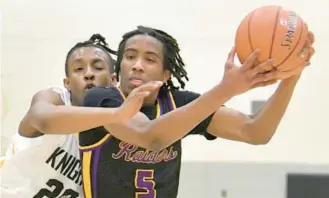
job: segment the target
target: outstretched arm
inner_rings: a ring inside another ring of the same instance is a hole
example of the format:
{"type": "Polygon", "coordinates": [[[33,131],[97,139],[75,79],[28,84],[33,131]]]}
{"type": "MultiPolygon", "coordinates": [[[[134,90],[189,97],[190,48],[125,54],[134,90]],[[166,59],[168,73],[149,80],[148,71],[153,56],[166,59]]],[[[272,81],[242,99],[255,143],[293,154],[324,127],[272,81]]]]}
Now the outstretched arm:
{"type": "MultiPolygon", "coordinates": [[[[104,127],[112,134],[122,140],[141,147],[152,150],[160,150],[170,145],[183,137],[202,122],[206,118],[218,109],[228,100],[232,97],[247,91],[260,82],[271,80],[275,77],[275,72],[263,73],[264,70],[272,61],[266,61],[253,68],[253,64],[257,57],[258,53],[256,50],[250,57],[243,66],[239,67],[235,66],[229,60],[226,65],[223,80],[216,86],[193,101],[186,105],[184,104],[179,108],[160,117],[154,120],[150,121],[140,114],[138,114],[129,122],[121,124],[108,124],[104,127]]],[[[100,105],[104,107],[114,107],[96,100],[97,101],[92,104],[85,103],[85,105],[100,105]]],[[[234,59],[234,50],[233,48],[230,54],[228,60],[234,59]]],[[[89,95],[90,101],[96,97],[89,95]]]]}
{"type": "Polygon", "coordinates": [[[255,145],[260,144],[264,144],[268,143],[274,134],[287,108],[298,80],[298,76],[285,80],[281,83],[276,91],[270,99],[266,103],[257,114],[250,116],[237,111],[226,107],[222,107],[217,110],[212,119],[208,128],[208,132],[214,136],[232,140],[244,142],[255,145]]]}
{"type": "MultiPolygon", "coordinates": [[[[314,36],[312,32],[309,32],[309,37],[304,46],[308,52],[307,62],[304,63],[295,69],[290,71],[281,71],[278,67],[277,79],[283,79],[275,93],[269,99],[263,107],[257,114],[250,116],[225,107],[220,108],[214,115],[212,120],[208,128],[209,133],[218,137],[254,144],[264,144],[268,143],[274,134],[288,106],[297,83],[304,68],[310,64],[309,62],[314,53],[314,49],[312,46],[314,42],[314,36]]],[[[304,60],[296,60],[300,62],[304,60]]]]}
{"type": "MultiPolygon", "coordinates": [[[[188,133],[207,117],[213,113],[222,105],[233,96],[233,92],[224,84],[219,84],[209,91],[205,93],[197,99],[187,105],[165,114],[154,120],[150,120],[142,113],[137,113],[131,120],[120,123],[109,123],[104,126],[106,130],[119,139],[150,150],[160,150],[170,145],[183,137],[188,133]]],[[[108,95],[109,91],[96,88],[88,92],[85,99],[85,106],[91,106],[101,104],[101,106],[112,108],[119,104],[113,102],[116,98],[104,97],[99,97],[99,95],[103,95],[99,92],[104,92],[104,95],[108,95]],[[104,98],[100,101],[96,100],[98,94],[98,98],[104,98]]]]}
{"type": "Polygon", "coordinates": [[[108,123],[120,121],[122,118],[118,108],[109,109],[99,108],[76,107],[72,106],[65,106],[60,94],[54,90],[54,87],[37,92],[33,97],[30,108],[20,123],[19,128],[19,132],[22,136],[29,137],[36,137],[45,134],[63,134],[76,133],[103,125],[108,123]]]}

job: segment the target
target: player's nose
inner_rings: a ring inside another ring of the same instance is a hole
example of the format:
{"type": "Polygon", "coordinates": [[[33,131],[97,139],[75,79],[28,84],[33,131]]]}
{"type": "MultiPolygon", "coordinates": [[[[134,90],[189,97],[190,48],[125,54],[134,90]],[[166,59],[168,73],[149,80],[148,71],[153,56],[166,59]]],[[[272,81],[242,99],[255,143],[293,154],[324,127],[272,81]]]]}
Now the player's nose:
{"type": "Polygon", "coordinates": [[[143,60],[138,59],[132,67],[132,70],[135,71],[141,72],[144,71],[144,67],[142,61],[143,60]]]}
{"type": "Polygon", "coordinates": [[[87,80],[94,80],[95,79],[95,75],[92,68],[88,67],[85,72],[84,75],[84,79],[87,80]]]}

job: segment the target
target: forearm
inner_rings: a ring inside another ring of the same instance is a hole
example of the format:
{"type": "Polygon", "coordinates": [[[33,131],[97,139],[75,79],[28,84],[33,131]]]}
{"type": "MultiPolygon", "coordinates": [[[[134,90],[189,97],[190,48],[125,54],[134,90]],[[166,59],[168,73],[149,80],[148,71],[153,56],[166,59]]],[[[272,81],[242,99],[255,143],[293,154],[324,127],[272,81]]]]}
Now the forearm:
{"type": "Polygon", "coordinates": [[[31,109],[31,124],[34,127],[39,131],[43,133],[52,134],[63,134],[76,133],[104,125],[105,124],[118,121],[118,118],[116,112],[116,108],[111,109],[105,108],[78,107],[68,106],[61,106],[49,105],[43,109],[37,110],[31,109]]]}
{"type": "Polygon", "coordinates": [[[170,145],[183,137],[187,134],[200,123],[209,116],[213,113],[228,100],[234,96],[231,91],[221,84],[218,85],[202,95],[192,102],[186,105],[168,113],[156,119],[149,122],[143,129],[145,136],[152,140],[152,145],[153,147],[162,149],[170,145]]]}
{"type": "Polygon", "coordinates": [[[201,122],[215,111],[233,96],[230,90],[220,84],[202,95],[192,102],[184,106],[163,115],[151,121],[143,114],[139,113],[126,123],[118,123],[108,124],[104,126],[110,133],[119,139],[134,145],[147,149],[156,151],[165,148],[183,137],[199,124],[201,122]]]}
{"type": "Polygon", "coordinates": [[[296,76],[281,82],[281,83],[276,91],[272,96],[255,116],[253,116],[252,122],[250,122],[247,132],[251,134],[255,142],[265,143],[269,141],[274,134],[288,106],[293,94],[296,85],[299,78],[296,76]]]}

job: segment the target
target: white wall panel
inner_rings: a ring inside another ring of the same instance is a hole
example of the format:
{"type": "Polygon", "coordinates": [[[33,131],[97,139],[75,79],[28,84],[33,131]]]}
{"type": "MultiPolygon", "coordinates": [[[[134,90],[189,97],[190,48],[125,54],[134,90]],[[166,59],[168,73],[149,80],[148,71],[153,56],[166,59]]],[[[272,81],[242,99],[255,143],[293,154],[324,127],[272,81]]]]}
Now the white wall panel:
{"type": "MultiPolygon", "coordinates": [[[[140,24],[156,27],[164,30],[176,37],[180,44],[190,78],[188,88],[194,91],[203,92],[211,87],[221,79],[223,68],[227,54],[234,42],[234,33],[238,24],[245,14],[257,7],[267,4],[280,4],[296,11],[307,21],[311,30],[315,33],[316,39],[315,47],[317,52],[314,56],[312,65],[305,73],[300,81],[290,106],[274,138],[268,145],[255,147],[223,140],[218,140],[211,143],[203,140],[199,137],[190,137],[184,140],[184,160],[229,161],[257,161],[329,163],[328,150],[329,129],[327,122],[328,103],[329,99],[327,85],[329,85],[327,58],[327,47],[329,43],[329,1],[315,0],[251,0],[247,1],[235,0],[228,1],[216,0],[193,1],[189,0],[141,0],[137,1],[129,0],[112,1],[104,0],[64,0],[52,1],[32,0],[28,1],[18,0],[3,0],[1,4],[2,16],[1,56],[2,74],[2,89],[8,104],[0,109],[9,108],[6,116],[2,118],[3,129],[2,136],[8,138],[14,133],[20,120],[29,106],[29,102],[34,92],[48,86],[61,84],[64,73],[64,59],[67,52],[77,41],[85,40],[93,33],[98,32],[106,36],[110,45],[115,48],[119,42],[123,33],[133,29],[140,24]]],[[[233,99],[227,105],[248,113],[250,100],[268,98],[276,86],[256,90],[242,96],[233,99]]]]}

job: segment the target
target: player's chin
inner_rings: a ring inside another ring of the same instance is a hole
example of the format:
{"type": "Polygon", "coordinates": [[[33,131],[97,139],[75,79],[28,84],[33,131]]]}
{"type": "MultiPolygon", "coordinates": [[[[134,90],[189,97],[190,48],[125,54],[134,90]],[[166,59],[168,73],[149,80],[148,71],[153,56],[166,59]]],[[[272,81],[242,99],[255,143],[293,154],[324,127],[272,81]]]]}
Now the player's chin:
{"type": "Polygon", "coordinates": [[[141,85],[128,84],[128,86],[129,92],[130,92],[136,88],[140,86],[141,85]]]}
{"type": "Polygon", "coordinates": [[[132,90],[144,84],[142,83],[132,83],[130,82],[129,81],[128,86],[130,89],[131,90],[132,90]]]}

